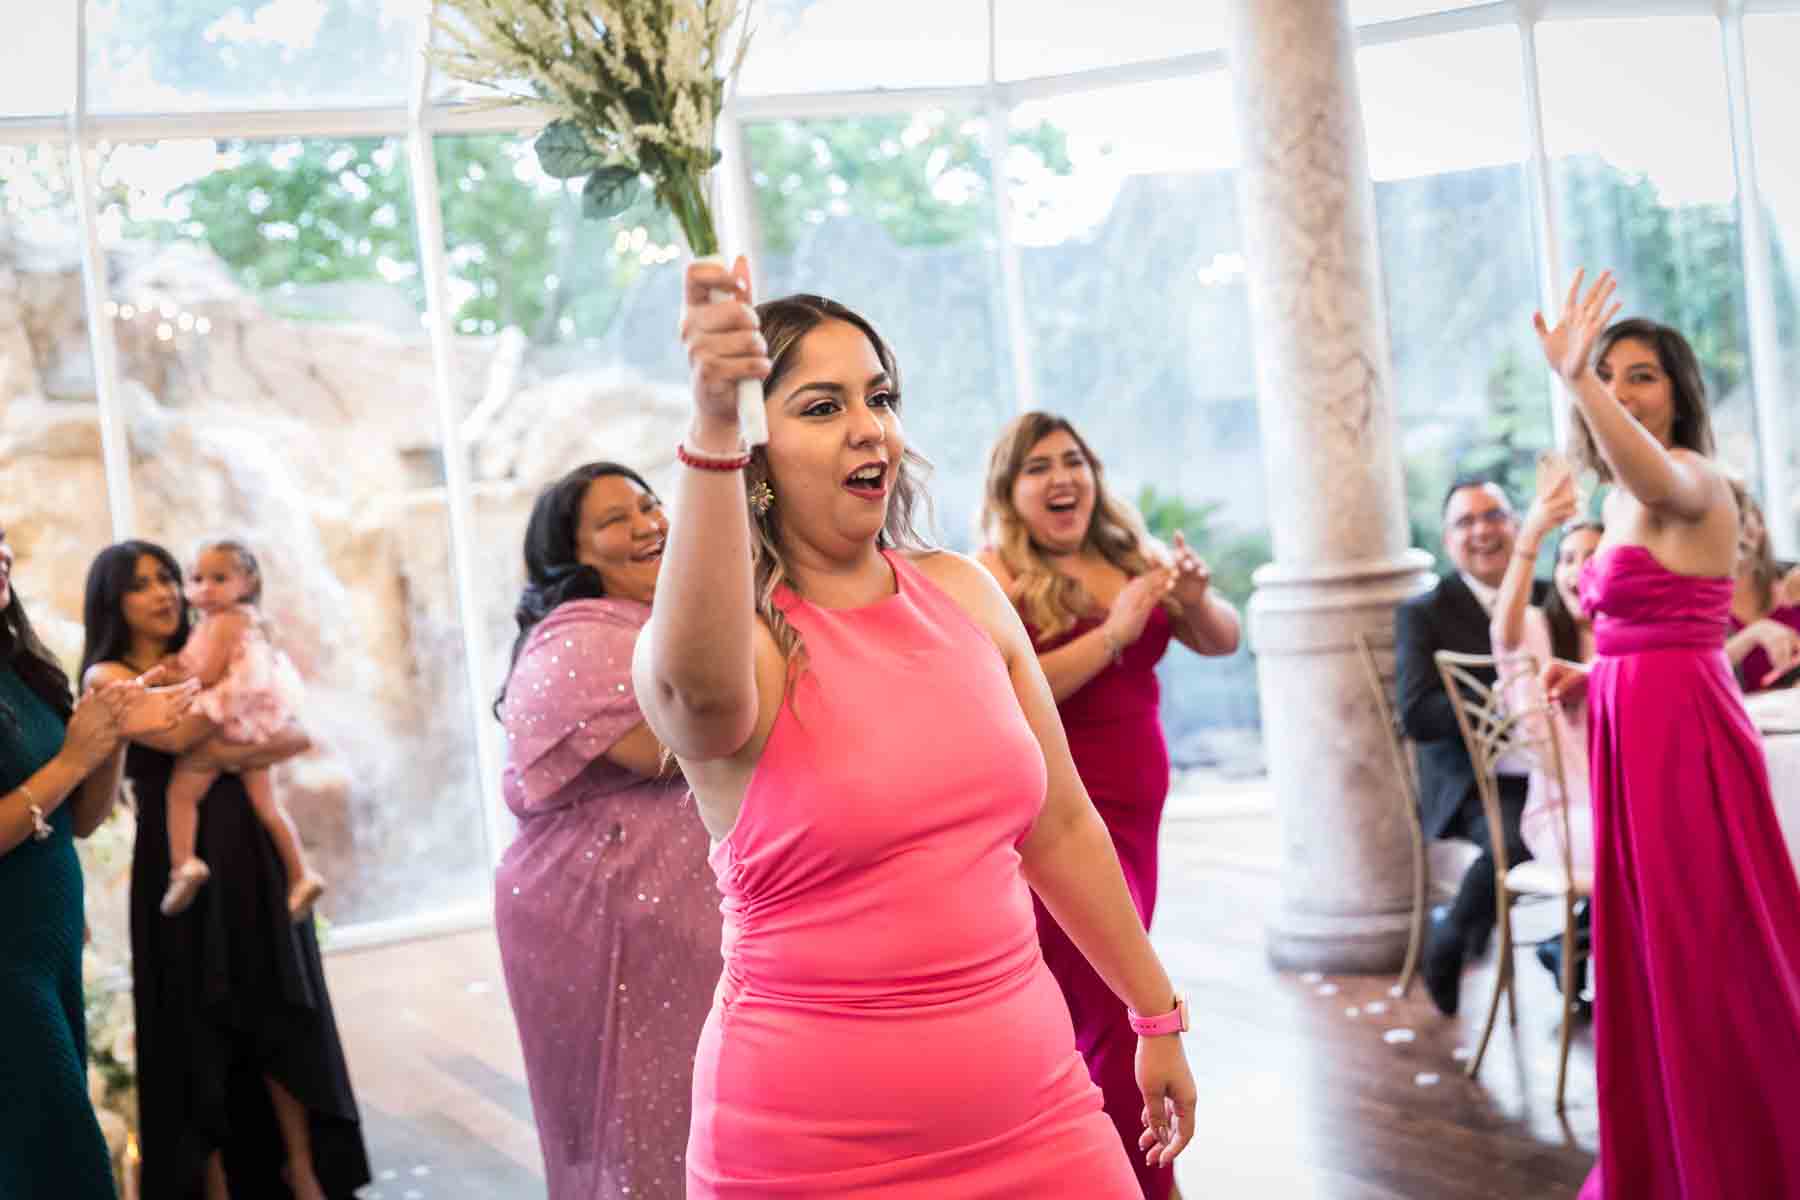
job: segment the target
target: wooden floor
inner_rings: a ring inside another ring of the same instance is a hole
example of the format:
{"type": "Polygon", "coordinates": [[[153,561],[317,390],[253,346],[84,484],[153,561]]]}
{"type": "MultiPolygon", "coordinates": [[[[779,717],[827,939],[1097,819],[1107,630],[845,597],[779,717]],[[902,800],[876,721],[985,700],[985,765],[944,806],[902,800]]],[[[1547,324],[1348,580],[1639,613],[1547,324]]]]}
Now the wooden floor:
{"type": "MultiPolygon", "coordinates": [[[[1198,1140],[1177,1165],[1185,1197],[1317,1200],[1491,1200],[1573,1196],[1592,1161],[1595,1121],[1591,1043],[1583,1030],[1572,1057],[1566,1122],[1553,1111],[1559,1003],[1547,976],[1521,947],[1519,1025],[1511,1031],[1503,1020],[1478,1081],[1466,1080],[1459,1057],[1472,1047],[1491,987],[1493,959],[1466,975],[1461,1017],[1441,1019],[1417,985],[1404,1000],[1389,995],[1392,978],[1306,978],[1272,971],[1264,959],[1263,927],[1277,902],[1273,821],[1256,788],[1173,805],[1165,827],[1163,876],[1154,941],[1193,1002],[1196,1029],[1185,1039],[1201,1093],[1198,1140]]],[[[527,1092],[491,930],[332,956],[327,967],[377,1176],[367,1200],[534,1200],[545,1195],[527,1092]]],[[[1525,917],[1519,939],[1553,929],[1557,916],[1542,911],[1525,917]]]]}

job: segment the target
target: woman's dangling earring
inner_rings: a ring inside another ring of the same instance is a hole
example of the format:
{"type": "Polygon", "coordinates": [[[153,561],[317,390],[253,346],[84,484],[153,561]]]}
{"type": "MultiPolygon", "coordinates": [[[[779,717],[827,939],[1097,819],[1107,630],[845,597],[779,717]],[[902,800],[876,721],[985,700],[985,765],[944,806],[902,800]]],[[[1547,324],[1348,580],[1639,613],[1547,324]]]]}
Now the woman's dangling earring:
{"type": "Polygon", "coordinates": [[[773,490],[765,479],[751,486],[748,496],[749,505],[754,515],[759,518],[764,517],[773,506],[775,498],[773,490]]]}

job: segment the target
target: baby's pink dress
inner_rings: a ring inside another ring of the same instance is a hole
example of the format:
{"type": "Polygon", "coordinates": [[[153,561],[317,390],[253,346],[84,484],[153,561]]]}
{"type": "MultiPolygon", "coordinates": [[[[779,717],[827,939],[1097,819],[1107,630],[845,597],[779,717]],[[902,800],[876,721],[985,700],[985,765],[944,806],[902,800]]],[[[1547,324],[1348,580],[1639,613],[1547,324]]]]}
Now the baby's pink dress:
{"type": "MultiPolygon", "coordinates": [[[[288,657],[270,643],[253,608],[242,604],[234,610],[248,617],[245,633],[232,650],[225,673],[218,682],[202,691],[195,700],[196,708],[216,724],[226,741],[249,744],[262,741],[286,727],[299,705],[303,689],[298,674],[288,657]]],[[[184,650],[181,664],[191,670],[195,664],[184,650]]],[[[205,629],[204,620],[196,635],[205,629]]]]}

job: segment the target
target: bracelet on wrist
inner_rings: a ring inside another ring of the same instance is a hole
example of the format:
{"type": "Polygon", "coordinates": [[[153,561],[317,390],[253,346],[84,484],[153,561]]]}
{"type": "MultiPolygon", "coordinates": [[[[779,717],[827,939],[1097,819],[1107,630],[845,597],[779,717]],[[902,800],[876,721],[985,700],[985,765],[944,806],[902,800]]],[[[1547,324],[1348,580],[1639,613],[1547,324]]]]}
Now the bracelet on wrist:
{"type": "Polygon", "coordinates": [[[738,453],[730,455],[714,455],[695,450],[684,439],[677,444],[676,455],[679,462],[690,468],[706,471],[729,472],[739,471],[748,466],[751,460],[750,451],[741,449],[738,453]]]}
{"type": "Polygon", "coordinates": [[[1103,624],[1099,630],[1103,644],[1107,651],[1111,662],[1115,664],[1121,661],[1123,648],[1110,629],[1103,624]]]}
{"type": "Polygon", "coordinates": [[[26,810],[32,822],[32,836],[34,840],[43,841],[51,836],[52,829],[47,820],[43,809],[30,789],[27,783],[21,782],[16,788],[26,800],[26,810]]]}

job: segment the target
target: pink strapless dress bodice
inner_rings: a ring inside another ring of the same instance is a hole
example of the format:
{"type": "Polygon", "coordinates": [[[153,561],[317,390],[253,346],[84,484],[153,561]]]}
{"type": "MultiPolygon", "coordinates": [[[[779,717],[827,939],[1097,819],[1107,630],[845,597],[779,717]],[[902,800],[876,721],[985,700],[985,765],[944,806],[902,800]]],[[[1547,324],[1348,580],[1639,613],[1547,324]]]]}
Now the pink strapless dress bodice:
{"type": "Polygon", "coordinates": [[[1046,768],[996,647],[959,606],[899,554],[888,553],[898,591],[874,606],[829,611],[783,595],[784,614],[803,639],[802,656],[732,831],[711,853],[724,902],[724,974],[696,1056],[688,1198],[848,1197],[947,1200],[1049,1195],[1125,1200],[1138,1194],[1132,1173],[1075,1046],[1068,1010],[1039,953],[1032,903],[1017,850],[1045,802],[1046,768]]]}
{"type": "Polygon", "coordinates": [[[1722,648],[1733,582],[1675,575],[1640,546],[1620,546],[1592,559],[1581,582],[1584,605],[1594,616],[1598,656],[1589,683],[1591,790],[1595,816],[1596,890],[1592,928],[1596,981],[1595,1035],[1600,1117],[1599,1160],[1582,1193],[1584,1200],[1703,1200],[1800,1196],[1800,1139],[1793,1136],[1794,1113],[1800,1112],[1800,890],[1772,804],[1762,744],[1744,709],[1722,648]]]}

